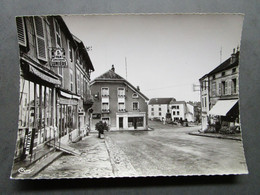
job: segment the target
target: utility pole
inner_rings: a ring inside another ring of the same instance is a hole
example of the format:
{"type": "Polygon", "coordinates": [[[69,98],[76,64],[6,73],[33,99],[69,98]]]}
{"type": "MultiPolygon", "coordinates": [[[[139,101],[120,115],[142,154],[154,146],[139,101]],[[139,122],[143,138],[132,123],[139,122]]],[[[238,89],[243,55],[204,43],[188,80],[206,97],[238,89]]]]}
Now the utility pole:
{"type": "Polygon", "coordinates": [[[126,76],[126,81],[127,79],[127,58],[125,56],[125,64],[126,76]]]}

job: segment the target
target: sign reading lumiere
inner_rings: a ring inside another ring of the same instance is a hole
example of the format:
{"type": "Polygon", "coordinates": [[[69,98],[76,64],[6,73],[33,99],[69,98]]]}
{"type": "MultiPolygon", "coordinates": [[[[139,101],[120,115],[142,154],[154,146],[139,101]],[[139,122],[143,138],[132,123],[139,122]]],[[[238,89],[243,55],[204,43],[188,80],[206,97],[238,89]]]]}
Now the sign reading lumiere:
{"type": "Polygon", "coordinates": [[[59,67],[66,68],[67,66],[67,61],[65,56],[65,52],[64,48],[51,48],[51,59],[50,66],[55,67],[59,67]]]}

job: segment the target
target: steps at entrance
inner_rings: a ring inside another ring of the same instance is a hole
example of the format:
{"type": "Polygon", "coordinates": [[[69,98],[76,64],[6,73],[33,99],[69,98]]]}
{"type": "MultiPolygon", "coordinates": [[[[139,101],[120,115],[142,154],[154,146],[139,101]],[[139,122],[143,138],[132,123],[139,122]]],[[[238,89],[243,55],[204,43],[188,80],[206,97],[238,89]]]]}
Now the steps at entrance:
{"type": "Polygon", "coordinates": [[[83,153],[78,150],[67,145],[61,143],[59,144],[54,145],[53,143],[49,143],[46,145],[53,147],[57,148],[56,149],[72,155],[78,156],[82,156],[80,155],[83,153]]]}

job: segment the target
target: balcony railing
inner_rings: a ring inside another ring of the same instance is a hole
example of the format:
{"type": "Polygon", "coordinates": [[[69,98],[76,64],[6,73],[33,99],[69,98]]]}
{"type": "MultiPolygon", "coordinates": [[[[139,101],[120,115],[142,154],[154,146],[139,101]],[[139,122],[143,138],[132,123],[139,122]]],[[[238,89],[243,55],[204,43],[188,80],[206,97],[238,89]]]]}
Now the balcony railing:
{"type": "Polygon", "coordinates": [[[109,113],[110,111],[110,109],[101,109],[102,113],[109,113]]]}
{"type": "Polygon", "coordinates": [[[118,109],[119,112],[126,112],[126,109],[118,109]]]}

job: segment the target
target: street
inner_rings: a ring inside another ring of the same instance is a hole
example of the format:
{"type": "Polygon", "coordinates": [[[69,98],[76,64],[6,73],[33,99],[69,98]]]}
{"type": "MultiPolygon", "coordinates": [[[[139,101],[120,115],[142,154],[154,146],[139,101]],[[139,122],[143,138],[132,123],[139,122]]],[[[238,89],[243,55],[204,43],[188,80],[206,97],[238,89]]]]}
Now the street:
{"type": "Polygon", "coordinates": [[[180,127],[169,125],[164,125],[160,122],[154,121],[149,121],[149,126],[155,129],[150,131],[125,131],[107,132],[105,140],[97,138],[95,134],[90,136],[74,145],[74,147],[83,151],[84,155],[79,157],[69,155],[65,155],[57,160],[35,177],[42,178],[48,177],[52,178],[69,177],[104,177],[143,176],[161,176],[184,175],[199,175],[230,174],[245,173],[247,172],[242,143],[241,141],[205,137],[189,135],[188,132],[198,131],[201,126],[187,127],[180,127]]]}

